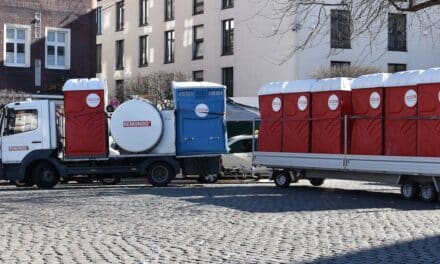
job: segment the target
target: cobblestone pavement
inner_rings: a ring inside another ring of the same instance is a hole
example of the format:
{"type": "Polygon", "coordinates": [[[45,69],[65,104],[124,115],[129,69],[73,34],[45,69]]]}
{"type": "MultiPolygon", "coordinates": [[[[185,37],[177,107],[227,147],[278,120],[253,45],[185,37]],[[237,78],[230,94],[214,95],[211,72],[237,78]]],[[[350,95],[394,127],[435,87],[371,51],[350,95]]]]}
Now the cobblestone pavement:
{"type": "Polygon", "coordinates": [[[269,183],[204,185],[178,184],[168,188],[154,188],[136,184],[106,187],[98,185],[62,185],[53,190],[17,189],[11,186],[0,186],[0,263],[228,263],[440,263],[440,203],[431,204],[415,201],[405,201],[401,199],[396,188],[366,183],[355,183],[343,181],[328,181],[323,187],[312,188],[305,181],[287,189],[276,188],[269,183]]]}

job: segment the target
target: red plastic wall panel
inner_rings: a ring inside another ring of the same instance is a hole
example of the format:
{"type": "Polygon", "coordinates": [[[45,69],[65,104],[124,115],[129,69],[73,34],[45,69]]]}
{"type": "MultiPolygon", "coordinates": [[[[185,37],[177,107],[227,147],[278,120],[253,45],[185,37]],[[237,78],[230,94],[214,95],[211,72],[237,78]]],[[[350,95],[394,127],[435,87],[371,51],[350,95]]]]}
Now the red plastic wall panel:
{"type": "Polygon", "coordinates": [[[417,122],[416,118],[417,114],[417,87],[413,86],[409,86],[405,87],[389,87],[385,88],[385,155],[396,156],[417,156],[417,122]]]}
{"type": "Polygon", "coordinates": [[[263,95],[259,96],[259,103],[261,120],[260,124],[259,137],[259,151],[274,152],[281,152],[282,122],[282,94],[276,95],[263,95]],[[278,111],[274,111],[274,109],[278,109],[278,111]]]}
{"type": "Polygon", "coordinates": [[[383,118],[382,120],[383,112],[383,88],[369,88],[367,89],[357,89],[352,91],[352,104],[354,117],[352,120],[351,147],[351,154],[374,155],[383,155],[383,118]]]}
{"type": "Polygon", "coordinates": [[[305,153],[310,152],[310,111],[311,97],[310,93],[293,93],[289,94],[283,94],[283,99],[283,152],[288,152],[305,153]]]}
{"type": "Polygon", "coordinates": [[[65,152],[67,157],[99,157],[107,155],[107,133],[106,118],[104,112],[104,91],[100,90],[95,91],[73,91],[65,92],[64,96],[65,116],[65,122],[66,150],[65,152]],[[88,94],[97,94],[100,98],[100,102],[98,106],[93,108],[89,107],[86,101],[88,94]]]}
{"type": "MultiPolygon", "coordinates": [[[[317,92],[312,94],[312,153],[319,153],[340,154],[344,153],[344,115],[351,116],[351,92],[347,91],[327,91],[323,92],[317,92]],[[335,105],[334,96],[337,96],[339,102],[334,110],[329,109],[329,105],[331,104],[335,105]]],[[[348,124],[348,136],[350,135],[350,124],[348,124]]],[[[349,149],[350,140],[348,137],[347,147],[349,149]]]]}
{"type": "Polygon", "coordinates": [[[419,119],[417,125],[417,152],[418,156],[436,157],[440,157],[440,120],[437,118],[440,117],[440,83],[435,84],[422,84],[418,86],[418,113],[419,119]]]}

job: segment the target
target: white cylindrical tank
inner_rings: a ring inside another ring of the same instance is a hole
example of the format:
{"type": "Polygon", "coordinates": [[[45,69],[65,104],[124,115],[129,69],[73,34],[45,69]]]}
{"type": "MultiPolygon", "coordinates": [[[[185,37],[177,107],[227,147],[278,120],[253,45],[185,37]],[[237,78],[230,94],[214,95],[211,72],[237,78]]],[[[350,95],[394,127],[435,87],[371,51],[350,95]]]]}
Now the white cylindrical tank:
{"type": "Polygon", "coordinates": [[[164,127],[162,117],[158,109],[148,101],[139,99],[134,99],[124,103],[118,107],[112,115],[110,125],[111,133],[114,140],[119,147],[128,152],[145,152],[155,147],[161,139],[164,127]]]}

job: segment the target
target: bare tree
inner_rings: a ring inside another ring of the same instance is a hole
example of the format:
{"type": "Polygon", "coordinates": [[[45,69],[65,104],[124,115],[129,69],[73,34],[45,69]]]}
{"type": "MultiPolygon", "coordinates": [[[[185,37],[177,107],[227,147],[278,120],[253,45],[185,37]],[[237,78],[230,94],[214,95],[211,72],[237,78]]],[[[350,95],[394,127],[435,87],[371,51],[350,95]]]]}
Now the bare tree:
{"type": "Polygon", "coordinates": [[[347,77],[356,78],[362,75],[369,74],[373,74],[381,71],[380,68],[374,67],[351,66],[344,66],[340,67],[336,67],[324,68],[320,69],[312,74],[311,77],[314,79],[321,79],[339,77],[347,77]]]}
{"type": "Polygon", "coordinates": [[[1,91],[0,89],[0,105],[3,105],[14,102],[18,102],[28,99],[26,98],[30,98],[30,94],[25,93],[20,91],[6,89],[2,89],[1,91]]]}
{"type": "Polygon", "coordinates": [[[172,81],[187,81],[191,79],[184,74],[180,72],[170,72],[160,71],[146,75],[139,75],[128,80],[124,90],[124,95],[136,95],[140,96],[149,100],[154,104],[164,109],[172,108],[172,81]]]}

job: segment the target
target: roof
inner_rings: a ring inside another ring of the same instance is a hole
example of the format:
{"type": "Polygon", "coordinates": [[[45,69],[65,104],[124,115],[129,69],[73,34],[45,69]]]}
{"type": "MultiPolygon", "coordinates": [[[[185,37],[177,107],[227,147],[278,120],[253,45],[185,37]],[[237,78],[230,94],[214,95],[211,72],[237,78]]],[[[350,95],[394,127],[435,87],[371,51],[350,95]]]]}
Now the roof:
{"type": "Polygon", "coordinates": [[[258,93],[259,97],[261,95],[267,95],[278,94],[282,93],[282,91],[284,87],[286,84],[286,82],[272,82],[270,83],[264,84],[260,89],[258,93]]]}
{"type": "Polygon", "coordinates": [[[284,87],[282,91],[284,93],[295,93],[306,92],[310,92],[313,86],[314,86],[317,81],[318,80],[311,79],[307,79],[309,80],[298,80],[285,83],[284,87]]]}
{"type": "Polygon", "coordinates": [[[193,89],[214,88],[221,88],[226,89],[226,86],[220,84],[209,82],[174,82],[172,83],[173,89],[193,89]]]}
{"type": "Polygon", "coordinates": [[[419,77],[418,83],[421,84],[436,83],[440,83],[440,68],[432,68],[425,70],[419,77]]]}
{"type": "Polygon", "coordinates": [[[105,85],[104,81],[101,80],[96,78],[91,78],[93,79],[71,79],[66,82],[63,87],[63,92],[68,91],[78,91],[97,90],[103,90],[105,89],[105,85]]]}
{"type": "Polygon", "coordinates": [[[351,87],[354,91],[354,89],[373,88],[377,88],[382,87],[384,86],[384,82],[389,78],[391,74],[387,73],[379,73],[377,74],[370,74],[361,76],[353,80],[351,87]]]}
{"type": "Polygon", "coordinates": [[[411,71],[397,72],[392,74],[384,83],[384,87],[393,87],[410,86],[418,85],[420,77],[424,71],[422,70],[413,70],[411,71]]]}
{"type": "Polygon", "coordinates": [[[258,109],[254,107],[248,106],[238,103],[234,102],[230,97],[226,105],[226,121],[229,122],[234,122],[253,121],[260,118],[260,114],[258,109]]]}
{"type": "Polygon", "coordinates": [[[313,86],[311,90],[312,92],[333,91],[350,91],[351,89],[351,84],[353,80],[354,79],[343,77],[337,77],[339,78],[334,78],[324,79],[317,81],[313,86]]]}

